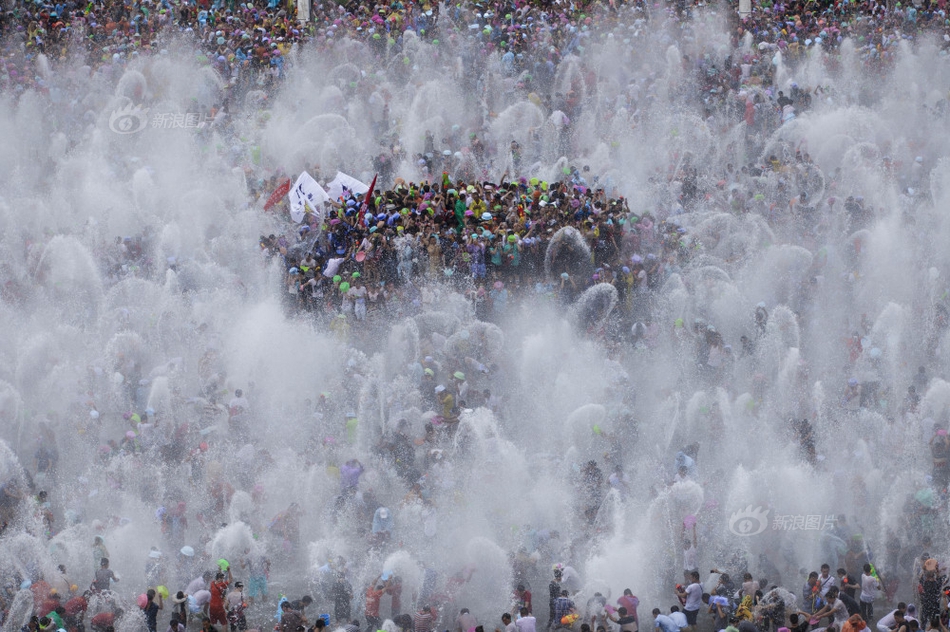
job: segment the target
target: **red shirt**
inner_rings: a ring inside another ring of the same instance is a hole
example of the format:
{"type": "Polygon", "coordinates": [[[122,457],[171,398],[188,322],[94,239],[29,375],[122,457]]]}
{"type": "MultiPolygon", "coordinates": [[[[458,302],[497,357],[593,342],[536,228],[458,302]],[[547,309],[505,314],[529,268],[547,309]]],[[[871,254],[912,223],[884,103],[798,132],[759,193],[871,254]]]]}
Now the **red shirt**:
{"type": "Polygon", "coordinates": [[[379,617],[380,600],[385,591],[383,590],[377,590],[372,586],[367,588],[364,608],[366,616],[379,617]]]}
{"type": "Polygon", "coordinates": [[[76,596],[67,601],[64,605],[65,610],[67,615],[73,616],[85,611],[87,607],[87,601],[81,596],[76,596]]]}
{"type": "Polygon", "coordinates": [[[112,612],[103,612],[96,615],[92,618],[90,623],[93,628],[103,629],[106,627],[114,624],[115,617],[112,612]]]}
{"type": "Polygon", "coordinates": [[[223,609],[224,605],[224,599],[229,585],[227,581],[221,580],[212,583],[210,590],[211,594],[210,609],[223,609]]]}

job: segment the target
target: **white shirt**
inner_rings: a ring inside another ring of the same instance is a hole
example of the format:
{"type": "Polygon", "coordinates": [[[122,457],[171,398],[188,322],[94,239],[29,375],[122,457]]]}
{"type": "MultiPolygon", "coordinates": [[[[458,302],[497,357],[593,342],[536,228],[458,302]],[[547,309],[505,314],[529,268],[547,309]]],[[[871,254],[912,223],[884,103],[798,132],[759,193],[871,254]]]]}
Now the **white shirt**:
{"type": "Polygon", "coordinates": [[[199,591],[208,589],[208,585],[202,577],[198,577],[188,584],[186,591],[185,589],[186,594],[193,595],[199,591]]]}
{"type": "Polygon", "coordinates": [[[894,614],[897,610],[893,610],[880,619],[877,623],[877,627],[880,628],[882,627],[891,628],[895,627],[896,623],[894,614]]]}
{"type": "MultiPolygon", "coordinates": [[[[518,618],[515,624],[519,632],[536,632],[536,617],[528,615],[529,616],[518,618]]],[[[507,632],[507,626],[505,631],[507,632]]]]}
{"type": "Polygon", "coordinates": [[[835,623],[840,626],[846,622],[849,617],[847,608],[841,599],[836,599],[832,607],[832,614],[833,614],[835,623]]]}
{"type": "Polygon", "coordinates": [[[827,578],[819,576],[818,580],[820,587],[820,593],[823,598],[827,593],[830,588],[837,585],[836,578],[830,574],[827,578]]]}
{"type": "Polygon", "coordinates": [[[210,604],[211,598],[211,594],[209,590],[200,590],[193,594],[196,605],[201,606],[206,604],[210,604]]]}
{"type": "Polygon", "coordinates": [[[683,612],[676,611],[678,612],[672,612],[668,615],[671,620],[681,629],[687,627],[688,623],[686,616],[683,612]]]}
{"type": "Polygon", "coordinates": [[[698,570],[697,563],[697,552],[696,547],[691,545],[690,547],[684,550],[684,570],[689,571],[698,570]]]}
{"type": "Polygon", "coordinates": [[[861,591],[860,600],[866,603],[870,603],[874,601],[880,588],[880,582],[872,575],[862,574],[861,581],[861,591]]]}
{"type": "Polygon", "coordinates": [[[355,300],[357,305],[365,305],[365,300],[367,293],[366,287],[352,287],[348,292],[349,297],[355,300]]]}
{"type": "Polygon", "coordinates": [[[685,588],[686,600],[683,608],[687,611],[697,611],[701,608],[702,586],[698,583],[692,583],[685,588]]]}

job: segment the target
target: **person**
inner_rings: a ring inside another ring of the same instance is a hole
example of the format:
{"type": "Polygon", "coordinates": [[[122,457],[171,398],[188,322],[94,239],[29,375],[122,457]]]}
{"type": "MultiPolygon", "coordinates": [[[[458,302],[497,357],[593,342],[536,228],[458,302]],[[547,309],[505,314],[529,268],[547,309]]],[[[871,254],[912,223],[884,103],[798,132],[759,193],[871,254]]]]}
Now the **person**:
{"type": "Polygon", "coordinates": [[[145,565],[145,574],[146,582],[150,585],[161,585],[165,584],[165,576],[164,565],[162,561],[162,554],[154,545],[150,549],[145,565]]]}
{"type": "Polygon", "coordinates": [[[845,568],[839,568],[836,572],[840,586],[840,593],[846,594],[853,599],[857,598],[857,592],[858,584],[854,577],[849,574],[845,568]]]}
{"type": "Polygon", "coordinates": [[[434,391],[441,408],[442,423],[455,425],[459,420],[459,411],[456,406],[455,397],[444,385],[440,384],[435,387],[434,391]]]}
{"type": "Polygon", "coordinates": [[[104,557],[100,559],[100,568],[96,571],[94,580],[91,587],[93,591],[99,592],[103,591],[107,591],[111,589],[111,582],[118,583],[119,579],[109,567],[110,562],[108,558],[104,557]]]}
{"type": "Polygon", "coordinates": [[[811,626],[808,615],[804,616],[797,612],[789,614],[789,623],[790,625],[789,632],[807,632],[811,626]]]}
{"type": "Polygon", "coordinates": [[[907,607],[904,602],[900,602],[895,610],[886,615],[879,620],[876,625],[878,632],[890,632],[900,630],[905,624],[905,612],[907,607]]]}
{"type": "Polygon", "coordinates": [[[787,591],[775,587],[757,599],[756,610],[756,618],[764,622],[763,627],[767,630],[776,630],[786,624],[786,595],[791,596],[790,603],[793,598],[787,591]]]}
{"type": "Polygon", "coordinates": [[[422,607],[413,615],[412,628],[413,632],[432,632],[435,626],[436,620],[436,612],[428,603],[424,603],[422,607]]]}
{"type": "Polygon", "coordinates": [[[313,603],[313,598],[309,595],[305,595],[298,600],[294,600],[290,602],[292,609],[298,612],[303,616],[305,616],[305,609],[313,603]]]}
{"type": "Polygon", "coordinates": [[[532,595],[530,590],[527,590],[524,584],[518,584],[512,596],[513,605],[512,614],[518,614],[522,608],[526,608],[529,614],[532,612],[532,595]]]}
{"type": "Polygon", "coordinates": [[[230,582],[231,574],[229,567],[227,576],[222,572],[218,572],[215,577],[215,581],[211,585],[210,590],[211,596],[209,608],[209,618],[212,624],[224,626],[228,625],[227,617],[225,609],[225,599],[230,582]]]}
{"type": "Polygon", "coordinates": [[[842,589],[839,588],[838,597],[844,604],[849,616],[856,614],[859,614],[860,610],[859,602],[842,589]]]}
{"type": "MultiPolygon", "coordinates": [[[[72,629],[79,631],[83,627],[83,621],[88,605],[88,600],[91,595],[88,591],[81,594],[77,594],[65,602],[64,607],[65,615],[64,619],[67,630],[72,629]]],[[[0,606],[2,606],[2,598],[0,598],[0,606]]]]}
{"type": "Polygon", "coordinates": [[[804,611],[810,614],[819,610],[823,604],[819,591],[818,572],[812,571],[809,575],[802,589],[802,607],[804,611]]]}
{"type": "Polygon", "coordinates": [[[391,511],[386,507],[378,507],[374,513],[372,520],[372,542],[377,545],[383,545],[391,539],[394,526],[394,520],[391,511]]]}
{"type": "Polygon", "coordinates": [[[258,553],[252,554],[249,548],[245,552],[246,557],[241,560],[241,567],[248,572],[248,579],[247,602],[249,606],[253,604],[254,600],[259,598],[266,601],[267,597],[267,575],[270,569],[270,562],[268,558],[262,554],[258,553]]]}
{"type": "Polygon", "coordinates": [[[625,608],[630,617],[631,615],[639,628],[638,610],[639,602],[638,597],[634,596],[630,587],[623,590],[623,595],[617,599],[618,606],[625,608]]]}
{"type": "Polygon", "coordinates": [[[163,600],[161,594],[157,594],[154,589],[150,589],[146,592],[147,602],[143,610],[145,614],[146,624],[149,632],[157,632],[157,618],[159,610],[163,609],[163,600]]]}
{"type": "Polygon", "coordinates": [[[751,573],[747,572],[743,574],[743,581],[739,593],[740,596],[754,596],[756,591],[760,589],[758,582],[754,581],[753,577],[751,573]]]}
{"type": "Polygon", "coordinates": [[[819,589],[821,597],[827,599],[827,594],[831,588],[837,586],[837,581],[835,576],[831,575],[830,570],[830,565],[826,563],[821,565],[820,570],[821,572],[818,578],[819,589]]]}
{"type": "Polygon", "coordinates": [[[555,605],[556,601],[560,595],[561,590],[560,585],[562,578],[562,570],[556,567],[553,572],[553,578],[549,585],[549,620],[547,625],[547,629],[550,629],[555,626],[560,624],[558,620],[556,624],[555,613],[555,605]]]}
{"type": "Polygon", "coordinates": [[[387,588],[387,583],[382,581],[379,575],[375,580],[368,585],[365,594],[365,598],[364,611],[368,632],[375,632],[381,626],[380,611],[380,601],[387,588]]]}
{"type": "Polygon", "coordinates": [[[114,611],[110,609],[106,609],[93,616],[90,620],[90,627],[95,632],[114,632],[114,622],[124,613],[120,608],[114,611]]]}
{"type": "Polygon", "coordinates": [[[179,613],[175,612],[171,615],[169,626],[165,632],[186,632],[186,627],[181,621],[179,613]]]}
{"type": "Polygon", "coordinates": [[[881,584],[878,578],[875,574],[870,563],[864,564],[861,580],[860,607],[860,613],[864,621],[871,621],[873,617],[873,603],[880,593],[881,588],[881,584]]]}
{"type": "Polygon", "coordinates": [[[698,571],[690,572],[690,584],[684,588],[675,589],[677,594],[683,600],[683,608],[687,623],[690,628],[695,628],[698,617],[698,613],[702,603],[702,587],[699,582],[700,576],[698,571]]]}
{"type": "Polygon", "coordinates": [[[708,605],[708,613],[714,616],[714,630],[721,630],[728,626],[731,609],[728,598],[723,596],[704,593],[702,596],[702,602],[708,605]]]}
{"type": "Polygon", "coordinates": [[[576,609],[574,603],[571,599],[567,590],[562,590],[560,596],[555,600],[554,609],[554,618],[556,622],[555,625],[560,626],[565,618],[569,615],[574,614],[576,609]]]}
{"type": "Polygon", "coordinates": [[[208,590],[213,576],[211,571],[205,571],[202,575],[197,577],[190,582],[184,591],[186,595],[194,595],[199,591],[208,590]]]}
{"type": "Polygon", "coordinates": [[[854,614],[842,625],[841,632],[861,632],[867,628],[867,626],[863,618],[858,614],[854,614]]]}
{"type": "MultiPolygon", "coordinates": [[[[184,591],[178,591],[175,595],[171,597],[173,606],[175,610],[173,617],[177,617],[177,622],[182,626],[187,627],[187,596],[184,591]]],[[[172,632],[178,632],[173,630],[172,632]]]]}
{"type": "Polygon", "coordinates": [[[638,622],[634,616],[628,611],[626,607],[622,606],[617,609],[615,613],[608,612],[607,617],[609,619],[620,626],[620,632],[638,632],[639,629],[638,622]]]}
{"type": "Polygon", "coordinates": [[[503,629],[496,628],[496,632],[518,632],[518,628],[515,625],[512,620],[511,614],[507,612],[503,612],[501,616],[501,620],[504,627],[503,629]]]}
{"type": "Polygon", "coordinates": [[[188,597],[188,607],[190,612],[194,614],[201,613],[206,619],[211,601],[211,594],[210,590],[205,589],[196,591],[196,592],[188,597]]]}
{"type": "Polygon", "coordinates": [[[519,612],[519,617],[515,622],[518,632],[536,632],[536,619],[530,612],[527,607],[522,607],[519,612]]]}
{"type": "Polygon", "coordinates": [[[679,607],[674,605],[671,608],[670,614],[668,615],[671,620],[681,629],[688,627],[689,623],[687,621],[686,617],[683,612],[680,612],[679,607]]]}
{"type": "Polygon", "coordinates": [[[227,616],[231,632],[235,632],[238,630],[247,630],[247,623],[245,613],[247,605],[244,599],[243,589],[244,585],[239,581],[234,583],[234,589],[228,593],[226,598],[227,612],[227,616]]]}
{"type": "Polygon", "coordinates": [[[283,601],[280,605],[281,614],[280,621],[280,632],[298,632],[298,628],[304,627],[305,621],[303,617],[298,611],[293,609],[290,601],[283,601]]]}
{"type": "Polygon", "coordinates": [[[924,621],[929,621],[940,614],[940,600],[946,577],[940,573],[939,565],[936,559],[930,558],[923,563],[923,574],[918,585],[918,592],[921,596],[921,616],[924,621]]]}
{"type": "Polygon", "coordinates": [[[462,608],[459,614],[456,618],[455,632],[467,632],[477,626],[477,621],[468,608],[462,608]]]}
{"type": "Polygon", "coordinates": [[[347,579],[345,573],[341,571],[337,571],[335,580],[331,586],[330,593],[334,606],[334,616],[337,621],[346,621],[350,619],[351,611],[351,604],[353,597],[353,592],[351,584],[347,579]]]}
{"type": "Polygon", "coordinates": [[[654,628],[658,628],[662,632],[680,632],[680,630],[669,616],[663,615],[659,609],[655,608],[652,612],[654,619],[654,628]]]}
{"type": "Polygon", "coordinates": [[[93,542],[92,553],[94,564],[94,572],[99,570],[101,567],[101,562],[103,558],[109,558],[109,553],[101,536],[95,536],[93,542]]]}
{"type": "Polygon", "coordinates": [[[826,605],[818,611],[812,615],[812,619],[820,620],[826,617],[832,617],[834,625],[838,626],[838,629],[848,620],[849,616],[846,605],[839,597],[839,590],[836,586],[832,586],[825,595],[826,605]]]}
{"type": "Polygon", "coordinates": [[[684,525],[683,552],[683,569],[685,573],[698,572],[697,557],[697,546],[696,525],[693,521],[691,533],[691,537],[687,536],[685,524],[684,525]]]}

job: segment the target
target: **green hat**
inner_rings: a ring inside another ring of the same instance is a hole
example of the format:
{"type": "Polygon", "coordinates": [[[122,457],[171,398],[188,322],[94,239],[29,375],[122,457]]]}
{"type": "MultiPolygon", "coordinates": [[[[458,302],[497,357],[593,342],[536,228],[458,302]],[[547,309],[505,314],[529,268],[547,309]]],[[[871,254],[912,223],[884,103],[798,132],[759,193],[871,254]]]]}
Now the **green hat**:
{"type": "Polygon", "coordinates": [[[342,280],[342,276],[340,275],[334,275],[332,278],[333,283],[340,283],[342,280]]]}
{"type": "Polygon", "coordinates": [[[517,236],[513,234],[511,235],[509,235],[507,239],[509,243],[515,243],[517,240],[517,236]]]}
{"type": "Polygon", "coordinates": [[[353,279],[358,278],[361,276],[359,272],[358,271],[354,271],[351,276],[353,279]]]}
{"type": "Polygon", "coordinates": [[[460,380],[465,380],[465,374],[460,371],[456,371],[453,375],[454,378],[460,380]]]}
{"type": "Polygon", "coordinates": [[[351,288],[350,283],[344,281],[340,284],[339,288],[341,292],[345,293],[346,292],[351,288]]]}

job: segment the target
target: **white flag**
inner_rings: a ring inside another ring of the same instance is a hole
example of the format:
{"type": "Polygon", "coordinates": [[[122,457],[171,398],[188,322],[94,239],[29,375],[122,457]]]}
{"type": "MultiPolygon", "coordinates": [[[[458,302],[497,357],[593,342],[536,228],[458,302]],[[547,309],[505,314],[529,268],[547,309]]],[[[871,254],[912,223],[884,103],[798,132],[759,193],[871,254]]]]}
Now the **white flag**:
{"type": "Polygon", "coordinates": [[[337,200],[344,195],[343,189],[345,188],[352,193],[359,195],[366,193],[369,189],[368,185],[342,172],[337,172],[335,177],[327,186],[329,194],[332,200],[337,200]]]}
{"type": "Polygon", "coordinates": [[[303,172],[299,177],[289,193],[290,213],[293,220],[298,224],[302,221],[306,211],[306,207],[310,207],[312,213],[317,217],[320,223],[323,219],[323,204],[330,199],[326,191],[307,172],[303,172]]]}

